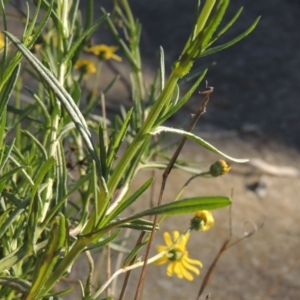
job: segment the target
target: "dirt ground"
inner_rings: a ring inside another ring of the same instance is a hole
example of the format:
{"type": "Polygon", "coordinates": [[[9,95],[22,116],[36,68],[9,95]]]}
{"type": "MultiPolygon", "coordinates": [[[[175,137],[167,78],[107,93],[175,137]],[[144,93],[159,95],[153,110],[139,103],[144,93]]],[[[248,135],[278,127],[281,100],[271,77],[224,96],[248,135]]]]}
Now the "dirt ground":
{"type": "MultiPolygon", "coordinates": [[[[217,179],[202,179],[190,185],[184,196],[189,197],[200,195],[223,195],[230,196],[233,189],[233,201],[231,217],[228,208],[215,211],[216,224],[210,231],[203,233],[193,233],[188,245],[190,257],[201,260],[204,265],[200,276],[192,282],[167,277],[165,266],[149,267],[145,285],[143,299],[195,299],[204,276],[224,241],[229,236],[229,218],[232,223],[232,241],[240,240],[247,232],[257,229],[254,235],[227,250],[221,258],[201,299],[210,292],[211,299],[256,300],[268,299],[283,300],[300,300],[300,228],[300,207],[299,203],[300,185],[299,178],[300,160],[299,118],[300,114],[299,96],[300,88],[300,54],[298,50],[300,42],[299,28],[300,5],[298,1],[286,0],[245,1],[231,0],[229,16],[233,16],[234,12],[243,4],[244,11],[236,26],[228,33],[228,38],[235,36],[249,26],[257,16],[262,15],[261,20],[256,30],[244,40],[231,48],[207,58],[201,63],[218,62],[209,72],[206,79],[215,89],[205,114],[198,124],[196,132],[224,152],[232,156],[261,160],[258,168],[250,164],[241,165],[232,164],[232,173],[217,179]],[[268,163],[268,169],[261,169],[262,162],[268,163]],[[270,165],[277,167],[270,175],[270,165]],[[286,171],[295,171],[294,175],[286,171]]],[[[159,1],[131,0],[132,7],[143,25],[142,45],[145,68],[150,79],[158,60],[158,48],[161,44],[165,50],[168,71],[173,60],[177,58],[191,27],[193,16],[194,1],[170,0],[159,1]]],[[[197,164],[205,164],[203,169],[220,157],[189,142],[184,149],[182,157],[193,158],[197,164]]],[[[185,230],[191,216],[181,216],[167,220],[158,234],[155,243],[163,243],[162,232],[166,230],[185,230]]],[[[173,191],[184,183],[187,178],[186,174],[173,172],[167,184],[166,201],[172,199],[173,191]]],[[[199,96],[195,95],[181,113],[172,120],[172,127],[181,124],[182,120],[188,119],[200,100],[199,96]]],[[[71,278],[76,279],[84,274],[86,263],[84,260],[81,264],[74,266],[71,278]]],[[[135,271],[131,279],[126,299],[132,299],[139,272],[135,271]]],[[[137,205],[136,210],[142,209],[146,200],[142,199],[137,205]]],[[[63,299],[79,299],[77,289],[72,297],[63,299]]],[[[105,41],[106,37],[96,36],[96,42],[105,41]]],[[[117,101],[116,95],[110,94],[111,102],[117,101]]],[[[159,186],[160,176],[155,183],[159,186]]],[[[136,243],[133,235],[131,243],[136,243]]]]}

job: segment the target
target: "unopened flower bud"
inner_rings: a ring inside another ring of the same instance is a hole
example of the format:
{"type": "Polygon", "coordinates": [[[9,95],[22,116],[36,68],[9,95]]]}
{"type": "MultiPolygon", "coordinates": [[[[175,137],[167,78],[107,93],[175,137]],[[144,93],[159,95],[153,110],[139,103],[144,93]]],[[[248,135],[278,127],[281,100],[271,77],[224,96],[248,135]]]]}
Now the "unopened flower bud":
{"type": "Polygon", "coordinates": [[[191,227],[189,227],[193,230],[197,230],[197,231],[201,230],[202,231],[206,231],[211,227],[214,225],[214,220],[213,216],[211,212],[206,210],[201,210],[203,211],[198,211],[194,214],[194,218],[191,221],[191,227]]]}
{"type": "Polygon", "coordinates": [[[222,160],[218,160],[218,161],[211,165],[209,170],[210,174],[214,177],[217,177],[225,174],[229,172],[231,168],[231,167],[226,161],[222,160]]]}

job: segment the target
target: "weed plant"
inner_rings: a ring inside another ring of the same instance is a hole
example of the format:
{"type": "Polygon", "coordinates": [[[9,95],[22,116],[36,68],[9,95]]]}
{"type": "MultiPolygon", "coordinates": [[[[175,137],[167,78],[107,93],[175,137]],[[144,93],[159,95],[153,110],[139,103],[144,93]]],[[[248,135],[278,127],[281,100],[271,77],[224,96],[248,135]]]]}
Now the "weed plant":
{"type": "MultiPolygon", "coordinates": [[[[112,13],[101,7],[101,1],[87,0],[84,17],[79,9],[79,0],[38,0],[30,2],[0,0],[2,19],[0,42],[0,269],[0,299],[59,299],[70,290],[58,291],[54,289],[57,283],[71,271],[72,266],[83,252],[88,257],[90,269],[86,275],[86,281],[81,283],[81,299],[111,299],[115,292],[108,289],[109,284],[119,275],[135,268],[142,267],[141,279],[137,285],[136,300],[140,295],[147,264],[170,262],[167,275],[192,280],[189,270],[198,274],[201,263],[187,257],[185,246],[191,230],[206,230],[214,224],[211,210],[230,205],[231,200],[224,196],[180,198],[184,189],[192,179],[203,176],[212,178],[226,173],[231,169],[225,160],[218,161],[207,171],[191,175],[191,179],[178,188],[178,197],[162,202],[164,190],[168,175],[174,168],[193,171],[186,163],[178,162],[177,158],[186,140],[190,139],[207,150],[215,152],[225,159],[243,163],[246,159],[235,159],[223,153],[192,132],[196,122],[204,112],[213,88],[209,87],[202,94],[203,100],[186,130],[163,125],[195,94],[199,92],[199,85],[205,78],[207,68],[192,69],[194,63],[203,57],[231,46],[249,34],[256,26],[258,18],[249,28],[234,39],[220,45],[215,45],[220,36],[226,33],[240,16],[242,9],[226,24],[221,23],[230,0],[207,0],[195,6],[194,25],[178,60],[173,63],[170,75],[166,76],[163,48],[158,49],[160,56],[159,67],[150,87],[145,85],[140,48],[141,25],[132,13],[128,0],[115,0],[112,13]],[[119,76],[115,77],[103,90],[98,87],[105,75],[102,66],[109,60],[115,60],[122,64],[125,60],[131,67],[127,78],[131,85],[131,105],[129,109],[122,106],[112,118],[107,117],[107,93],[114,88],[119,76]],[[94,273],[92,251],[100,251],[118,245],[125,227],[142,232],[139,241],[129,252],[116,273],[109,274],[110,257],[107,255],[107,278],[98,278],[99,286],[92,285],[94,273]],[[136,189],[132,189],[132,181],[145,169],[164,169],[160,192],[153,196],[155,205],[124,218],[124,213],[150,189],[154,178],[149,178],[136,189]],[[149,253],[154,236],[165,216],[196,213],[189,228],[181,233],[165,234],[166,246],[158,249],[159,253],[152,258],[149,253]],[[115,41],[114,45],[91,45],[91,38],[99,25],[108,27],[115,41]],[[165,133],[181,135],[182,139],[172,157],[162,147],[165,133]],[[19,18],[24,26],[19,37],[9,26],[8,17],[19,18]],[[192,83],[187,91],[181,93],[180,82],[189,79],[192,83]],[[7,11],[10,5],[15,6],[17,14],[10,17],[7,11]],[[134,260],[143,248],[146,253],[141,261],[134,260]],[[94,80],[93,89],[87,90],[86,81],[94,80]],[[100,19],[94,19],[94,12],[101,9],[100,19]]],[[[121,299],[126,285],[125,281],[121,299]]]]}

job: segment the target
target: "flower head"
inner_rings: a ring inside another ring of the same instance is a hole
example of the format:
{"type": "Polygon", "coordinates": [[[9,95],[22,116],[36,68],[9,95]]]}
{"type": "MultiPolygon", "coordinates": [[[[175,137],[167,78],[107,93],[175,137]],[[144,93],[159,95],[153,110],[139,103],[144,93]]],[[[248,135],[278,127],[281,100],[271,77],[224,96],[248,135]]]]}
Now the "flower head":
{"type": "Polygon", "coordinates": [[[4,48],[5,44],[5,40],[4,35],[1,31],[0,34],[0,49],[4,48]]]}
{"type": "Polygon", "coordinates": [[[193,275],[189,271],[195,272],[198,276],[200,273],[199,268],[192,265],[198,265],[201,269],[202,263],[198,260],[190,259],[188,256],[188,252],[186,249],[186,245],[190,234],[186,233],[179,242],[177,242],[180,237],[179,231],[173,231],[173,242],[169,233],[167,232],[164,233],[164,238],[166,246],[161,245],[156,247],[158,252],[162,252],[167,251],[166,254],[154,262],[154,264],[158,265],[166,263],[169,263],[167,270],[167,275],[171,277],[175,273],[180,279],[184,278],[190,281],[194,279],[193,275]]]}
{"type": "Polygon", "coordinates": [[[99,44],[101,45],[97,45],[90,47],[86,47],[85,50],[87,52],[92,53],[97,56],[102,60],[106,60],[113,59],[120,62],[122,59],[122,58],[114,53],[117,51],[118,47],[105,45],[106,44],[99,44]]]}
{"type": "Polygon", "coordinates": [[[213,177],[217,177],[225,174],[229,172],[231,168],[231,167],[226,161],[222,160],[218,160],[218,161],[211,165],[210,168],[210,173],[213,177]]]}
{"type": "Polygon", "coordinates": [[[81,69],[85,72],[84,73],[90,74],[91,73],[96,73],[96,69],[94,61],[90,59],[80,59],[78,60],[77,60],[74,66],[75,69],[81,69]]]}
{"type": "Polygon", "coordinates": [[[211,228],[214,224],[214,220],[213,216],[211,212],[206,210],[201,210],[203,211],[199,211],[195,212],[194,217],[191,221],[191,229],[197,230],[206,231],[211,228]]]}

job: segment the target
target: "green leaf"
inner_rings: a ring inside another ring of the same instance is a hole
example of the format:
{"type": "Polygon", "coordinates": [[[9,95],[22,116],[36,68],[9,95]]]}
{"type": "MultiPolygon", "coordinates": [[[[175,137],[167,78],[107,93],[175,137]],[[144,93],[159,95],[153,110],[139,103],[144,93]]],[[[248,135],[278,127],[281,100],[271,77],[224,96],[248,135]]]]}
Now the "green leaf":
{"type": "Polygon", "coordinates": [[[1,175],[1,170],[3,167],[2,162],[4,151],[4,150],[6,146],[4,139],[6,134],[5,129],[7,113],[7,111],[8,110],[4,109],[2,116],[0,120],[0,173],[1,175]]]}
{"type": "Polygon", "coordinates": [[[107,162],[107,168],[110,169],[113,163],[117,153],[126,133],[129,126],[133,110],[133,108],[131,108],[128,112],[125,119],[122,123],[122,125],[118,132],[115,132],[116,136],[115,135],[112,142],[109,146],[109,148],[107,152],[108,153],[107,162]]]}
{"type": "Polygon", "coordinates": [[[203,79],[207,72],[207,69],[205,69],[194,84],[190,88],[187,92],[176,104],[169,108],[165,114],[156,122],[154,127],[155,127],[163,123],[178,111],[190,98],[203,79]]]}
{"type": "Polygon", "coordinates": [[[208,46],[210,46],[212,44],[221,36],[235,23],[241,14],[243,10],[243,7],[241,7],[234,16],[226,25],[226,26],[223,27],[209,43],[208,46]]]}
{"type": "Polygon", "coordinates": [[[160,72],[161,88],[161,92],[164,88],[165,84],[165,66],[164,55],[164,51],[162,47],[160,47],[160,72]]]}
{"type": "MultiPolygon", "coordinates": [[[[139,66],[131,52],[131,51],[127,46],[125,42],[120,38],[120,35],[117,30],[110,18],[111,17],[107,17],[106,20],[107,25],[115,39],[118,43],[124,54],[134,69],[136,71],[140,71],[139,68],[139,66]]],[[[107,15],[107,12],[102,8],[100,9],[103,14],[107,15]]]]}
{"type": "Polygon", "coordinates": [[[250,160],[248,159],[240,159],[234,158],[225,154],[217,149],[213,146],[199,137],[193,134],[193,133],[178,129],[163,126],[159,126],[149,134],[154,135],[159,134],[163,132],[168,132],[178,134],[186,137],[194,141],[205,148],[213,152],[223,156],[228,159],[235,162],[240,163],[244,163],[250,160]]]}
{"type": "MultiPolygon", "coordinates": [[[[32,255],[33,251],[29,250],[27,246],[27,245],[24,244],[11,253],[7,255],[0,260],[0,273],[5,271],[9,269],[17,263],[28,257],[32,255]]],[[[48,241],[44,241],[36,245],[35,250],[38,251],[42,249],[46,246],[47,242],[48,241]]]]}
{"type": "Polygon", "coordinates": [[[43,231],[47,225],[52,219],[56,214],[59,209],[73,193],[79,190],[83,184],[84,184],[93,177],[93,172],[91,172],[81,177],[76,181],[76,182],[69,186],[68,185],[67,193],[63,198],[59,200],[59,201],[48,213],[45,220],[44,221],[39,227],[38,230],[39,233],[43,231]]]}
{"type": "Polygon", "coordinates": [[[7,82],[6,83],[3,89],[0,90],[0,120],[1,120],[3,115],[6,110],[6,107],[10,98],[19,75],[20,68],[20,64],[18,64],[13,70],[11,75],[7,82]]]}
{"type": "Polygon", "coordinates": [[[100,24],[104,20],[107,18],[108,14],[107,14],[103,16],[96,21],[94,23],[91,27],[87,29],[77,38],[75,42],[72,46],[67,53],[67,54],[63,59],[61,63],[65,64],[66,63],[71,60],[73,56],[77,50],[81,45],[85,38],[93,33],[97,28],[100,24]]]}
{"type": "Polygon", "coordinates": [[[209,21],[209,24],[204,28],[203,35],[202,43],[200,48],[203,49],[207,48],[207,47],[212,36],[217,29],[221,22],[229,4],[229,0],[222,0],[220,1],[219,1],[213,12],[209,21]]]}
{"type": "Polygon", "coordinates": [[[6,209],[5,211],[1,211],[0,218],[0,240],[3,234],[6,230],[3,230],[3,225],[5,222],[5,221],[11,212],[12,209],[6,209]]]}
{"type": "Polygon", "coordinates": [[[229,47],[241,40],[253,31],[257,25],[260,19],[260,17],[258,17],[248,29],[243,33],[237,37],[230,41],[226,43],[219,46],[213,47],[208,49],[201,53],[200,57],[206,56],[220,51],[229,47]]]}
{"type": "Polygon", "coordinates": [[[44,160],[47,160],[48,159],[48,155],[46,150],[37,138],[30,133],[30,132],[26,130],[22,130],[21,132],[27,137],[29,138],[30,142],[34,144],[38,147],[42,154],[44,160]]]}
{"type": "Polygon", "coordinates": [[[216,0],[207,0],[204,5],[203,9],[202,9],[199,17],[197,21],[197,23],[195,27],[195,32],[194,36],[196,37],[204,28],[205,27],[209,17],[210,17],[212,11],[215,4],[216,0]]]}
{"type": "Polygon", "coordinates": [[[99,248],[104,246],[108,244],[112,241],[118,236],[121,231],[119,228],[118,230],[117,230],[107,238],[105,239],[101,239],[100,241],[93,244],[87,247],[86,248],[84,251],[88,251],[90,250],[99,248]]]}
{"type": "MultiPolygon", "coordinates": [[[[26,166],[21,168],[21,171],[31,186],[35,185],[34,184],[34,183],[31,177],[26,171],[25,169],[29,167],[26,167],[26,166]]],[[[10,154],[10,159],[17,167],[21,167],[21,166],[17,160],[11,155],[10,154]]],[[[14,151],[17,155],[17,149],[18,148],[14,147],[14,151]]],[[[23,157],[20,159],[24,161],[24,157],[23,157]]]]}
{"type": "MultiPolygon", "coordinates": [[[[28,44],[25,45],[29,47],[27,48],[31,48],[41,33],[49,18],[52,11],[53,0],[51,0],[51,4],[48,4],[47,11],[43,18],[40,22],[38,26],[35,26],[34,30],[35,30],[34,34],[28,39],[28,44]]],[[[11,77],[12,72],[15,70],[16,66],[20,63],[22,56],[20,52],[19,52],[14,55],[12,60],[5,67],[5,69],[3,75],[3,79],[4,79],[0,84],[0,90],[2,90],[3,86],[7,80],[11,77]]],[[[35,12],[35,16],[37,17],[38,12],[38,8],[35,12]]],[[[35,23],[32,23],[31,26],[34,27],[35,23]]],[[[41,4],[44,4],[45,0],[43,0],[41,4]]],[[[4,31],[5,35],[6,34],[8,32],[4,31]]]]}
{"type": "Polygon", "coordinates": [[[115,76],[107,85],[103,90],[103,94],[106,95],[111,89],[114,85],[121,77],[121,74],[120,76],[119,74],[115,76]]]}
{"type": "Polygon", "coordinates": [[[33,199],[43,180],[45,176],[49,171],[55,163],[56,161],[54,157],[50,157],[47,161],[43,162],[43,163],[39,169],[34,179],[34,185],[32,188],[31,195],[31,199],[33,199]]]}
{"type": "Polygon", "coordinates": [[[30,282],[23,279],[6,276],[8,277],[0,277],[0,286],[7,287],[16,291],[23,294],[27,294],[27,293],[30,288],[31,284],[30,282]]]}
{"type": "Polygon", "coordinates": [[[61,102],[72,119],[82,137],[86,144],[88,150],[95,161],[97,166],[97,171],[101,177],[101,164],[97,155],[93,142],[92,137],[85,120],[80,110],[74,101],[68,93],[51,72],[30,52],[16,37],[9,33],[5,32],[8,37],[23,54],[33,66],[37,72],[48,85],[53,92],[61,102]]]}
{"type": "MultiPolygon", "coordinates": [[[[10,213],[7,219],[2,223],[1,222],[0,231],[0,238],[3,236],[10,226],[13,228],[12,224],[16,219],[26,208],[29,204],[29,199],[26,199],[21,202],[18,207],[13,210],[12,213],[10,210],[9,213],[10,213]]],[[[3,217],[5,215],[6,217],[8,210],[3,213],[3,217]]]]}
{"type": "MultiPolygon", "coordinates": [[[[122,224],[120,227],[125,228],[135,229],[135,230],[151,232],[153,229],[153,222],[148,220],[142,219],[137,219],[130,222],[122,224]]],[[[156,231],[159,230],[159,225],[157,224],[155,229],[156,231]]]]}
{"type": "Polygon", "coordinates": [[[115,218],[122,212],[139,198],[149,187],[152,183],[154,179],[152,178],[150,178],[132,195],[128,198],[122,201],[118,204],[111,203],[113,204],[110,205],[116,205],[116,207],[107,217],[106,223],[115,218]]]}
{"type": "Polygon", "coordinates": [[[56,173],[57,171],[56,178],[57,182],[56,183],[56,199],[55,203],[59,202],[66,195],[67,191],[67,173],[66,161],[64,152],[65,150],[63,146],[61,139],[59,142],[58,140],[57,150],[57,154],[56,173]]]}
{"type": "Polygon", "coordinates": [[[47,245],[42,256],[40,256],[40,259],[36,265],[32,282],[33,282],[29,292],[27,296],[29,300],[30,299],[34,299],[40,296],[44,296],[42,290],[43,286],[48,278],[51,274],[54,266],[59,258],[61,249],[63,248],[66,236],[65,225],[66,227],[65,221],[65,217],[61,215],[57,216],[53,223],[47,245]]]}
{"type": "Polygon", "coordinates": [[[206,197],[201,197],[189,198],[169,203],[152,208],[145,211],[132,216],[132,218],[137,217],[143,216],[158,215],[158,214],[165,215],[176,215],[181,214],[192,213],[199,210],[210,210],[220,208],[227,206],[231,204],[230,198],[221,196],[208,196],[206,197]]]}
{"type": "Polygon", "coordinates": [[[206,197],[202,197],[190,198],[177,201],[158,206],[141,212],[124,219],[112,221],[110,224],[92,232],[86,234],[81,237],[92,240],[98,236],[107,232],[113,229],[121,226],[125,224],[146,216],[157,215],[165,215],[163,216],[190,213],[201,210],[210,210],[220,208],[227,206],[231,204],[231,200],[227,197],[219,196],[208,196],[206,197]]]}
{"type": "Polygon", "coordinates": [[[140,251],[143,246],[147,244],[148,240],[147,238],[145,241],[144,241],[140,244],[136,246],[132,250],[128,255],[124,261],[123,267],[124,266],[128,266],[131,262],[136,256],[139,251],[140,251]]]}
{"type": "Polygon", "coordinates": [[[20,170],[22,170],[29,167],[25,166],[19,166],[15,168],[1,176],[0,177],[0,182],[5,181],[10,178],[16,173],[20,170]]]}
{"type": "Polygon", "coordinates": [[[107,156],[105,144],[105,133],[101,121],[99,124],[99,128],[98,135],[99,139],[100,157],[101,165],[102,169],[102,173],[105,179],[106,180],[107,180],[109,171],[106,164],[107,162],[107,156]]]}
{"type": "MultiPolygon", "coordinates": [[[[4,144],[3,143],[2,149],[0,148],[3,151],[1,151],[0,162],[0,174],[2,174],[4,168],[10,156],[15,143],[15,139],[14,138],[11,142],[11,144],[7,146],[4,144]]],[[[3,140],[0,141],[3,142],[3,140]]],[[[6,116],[6,113],[5,114],[6,116]]],[[[3,119],[4,121],[4,118],[3,119]]]]}

